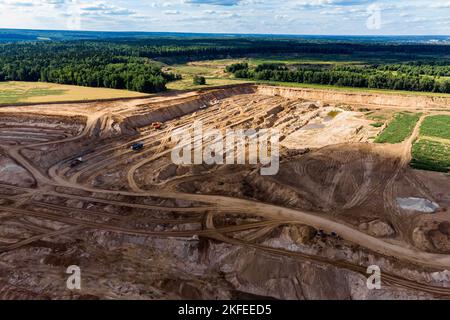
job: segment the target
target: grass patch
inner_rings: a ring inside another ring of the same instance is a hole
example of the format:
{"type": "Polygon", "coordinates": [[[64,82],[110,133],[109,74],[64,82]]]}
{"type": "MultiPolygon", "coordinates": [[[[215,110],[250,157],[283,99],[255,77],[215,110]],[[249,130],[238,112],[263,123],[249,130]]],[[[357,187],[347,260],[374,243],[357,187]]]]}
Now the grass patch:
{"type": "Polygon", "coordinates": [[[413,145],[412,153],[413,159],[411,165],[414,168],[418,169],[435,171],[442,172],[448,172],[450,169],[450,145],[439,142],[426,139],[421,139],[413,145]]]}
{"type": "Polygon", "coordinates": [[[393,120],[383,132],[379,135],[375,141],[377,143],[393,143],[393,144],[402,142],[408,138],[412,133],[421,115],[421,114],[408,113],[405,112],[396,114],[393,120]]]}
{"type": "Polygon", "coordinates": [[[216,70],[213,68],[207,66],[189,65],[177,65],[173,67],[173,70],[183,75],[192,75],[190,76],[199,75],[209,76],[213,75],[216,70]]]}
{"type": "Polygon", "coordinates": [[[226,66],[241,61],[234,59],[223,59],[219,60],[211,60],[190,62],[186,64],[177,64],[164,67],[168,71],[182,75],[183,79],[178,81],[170,82],[165,86],[171,90],[189,90],[202,89],[210,87],[246,83],[251,82],[246,79],[237,79],[226,73],[225,70],[226,66]],[[207,85],[194,85],[193,80],[196,75],[202,76],[206,78],[207,85]]]}
{"type": "Polygon", "coordinates": [[[380,128],[385,124],[382,122],[379,122],[370,124],[372,126],[376,128],[380,128]]]}
{"type": "Polygon", "coordinates": [[[421,127],[420,134],[424,136],[441,138],[450,140],[450,115],[437,115],[435,116],[430,116],[425,119],[421,127]]]}

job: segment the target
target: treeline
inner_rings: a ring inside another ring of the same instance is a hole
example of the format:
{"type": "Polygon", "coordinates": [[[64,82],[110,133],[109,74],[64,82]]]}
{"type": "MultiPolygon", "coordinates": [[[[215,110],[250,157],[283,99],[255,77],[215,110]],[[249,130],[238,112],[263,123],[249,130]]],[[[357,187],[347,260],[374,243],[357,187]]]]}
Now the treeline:
{"type": "Polygon", "coordinates": [[[42,61],[28,60],[12,63],[0,64],[0,81],[38,81],[81,86],[121,89],[149,93],[153,93],[166,90],[166,85],[169,81],[173,81],[181,78],[181,76],[162,72],[160,68],[147,62],[99,63],[95,63],[95,59],[91,61],[67,61],[63,63],[49,61],[49,64],[40,64],[42,61]]]}
{"type": "Polygon", "coordinates": [[[426,54],[430,56],[445,56],[450,55],[450,46],[446,45],[419,44],[371,43],[335,42],[299,39],[244,38],[223,38],[161,37],[145,39],[114,39],[91,41],[81,40],[77,41],[21,43],[0,45],[0,56],[26,57],[35,56],[43,58],[50,57],[66,57],[75,55],[81,59],[94,56],[111,57],[143,57],[151,59],[164,59],[179,58],[185,61],[224,57],[242,57],[251,54],[262,54],[266,55],[275,54],[342,54],[351,55],[360,54],[379,59],[391,59],[395,56],[400,59],[421,60],[409,58],[413,56],[422,56],[426,54]]]}
{"type": "Polygon", "coordinates": [[[434,77],[450,77],[450,66],[448,61],[446,65],[436,65],[430,61],[430,64],[415,64],[411,63],[393,64],[369,65],[345,65],[335,66],[333,70],[344,71],[348,71],[362,73],[378,73],[382,71],[394,73],[398,73],[410,76],[417,76],[426,75],[434,77]]]}
{"type": "Polygon", "coordinates": [[[129,62],[102,64],[95,64],[89,62],[85,63],[71,64],[60,67],[51,66],[42,68],[40,74],[39,81],[94,87],[100,87],[120,89],[124,89],[141,92],[151,93],[165,91],[167,82],[176,80],[181,78],[181,76],[162,72],[160,68],[150,63],[129,62]]]}
{"type": "Polygon", "coordinates": [[[412,76],[427,75],[441,77],[450,77],[450,66],[446,65],[436,65],[432,63],[430,64],[394,64],[382,65],[378,67],[378,70],[384,71],[399,72],[403,74],[411,75],[412,76]]]}
{"type": "Polygon", "coordinates": [[[280,82],[291,82],[354,87],[396,90],[419,91],[429,92],[450,93],[450,81],[442,81],[429,76],[425,76],[409,74],[400,74],[389,72],[381,71],[377,68],[346,67],[340,67],[329,69],[316,70],[302,69],[297,69],[291,70],[286,66],[278,64],[268,64],[260,65],[254,69],[246,67],[242,64],[237,64],[228,67],[226,71],[233,70],[235,77],[240,78],[280,82]]]}

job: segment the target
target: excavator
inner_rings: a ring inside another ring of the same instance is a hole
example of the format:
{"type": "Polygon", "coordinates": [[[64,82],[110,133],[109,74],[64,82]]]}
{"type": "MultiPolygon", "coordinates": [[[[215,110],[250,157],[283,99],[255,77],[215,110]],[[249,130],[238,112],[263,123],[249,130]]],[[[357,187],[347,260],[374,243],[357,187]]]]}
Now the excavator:
{"type": "Polygon", "coordinates": [[[136,143],[134,143],[131,147],[132,150],[135,151],[139,151],[143,149],[144,147],[144,143],[140,142],[136,143]]]}
{"type": "Polygon", "coordinates": [[[152,128],[155,130],[161,130],[162,128],[162,123],[160,122],[156,122],[152,124],[152,128]]]}
{"type": "Polygon", "coordinates": [[[79,157],[75,159],[70,163],[70,167],[73,168],[74,168],[80,165],[84,162],[82,157],[79,157]]]}

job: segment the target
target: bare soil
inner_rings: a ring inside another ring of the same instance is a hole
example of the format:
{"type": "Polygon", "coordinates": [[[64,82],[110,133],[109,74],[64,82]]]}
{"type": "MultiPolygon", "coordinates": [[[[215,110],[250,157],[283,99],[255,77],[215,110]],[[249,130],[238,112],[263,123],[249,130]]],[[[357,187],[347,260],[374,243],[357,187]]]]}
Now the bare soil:
{"type": "Polygon", "coordinates": [[[229,87],[169,94],[135,100],[0,108],[0,299],[76,299],[88,297],[102,299],[231,299],[251,296],[281,299],[440,299],[450,297],[450,283],[444,270],[450,270],[450,178],[444,174],[412,170],[409,166],[412,142],[417,138],[422,120],[438,106],[448,108],[444,100],[421,97],[412,108],[424,114],[408,141],[395,145],[376,145],[371,142],[380,129],[370,125],[376,120],[367,120],[366,111],[407,109],[411,98],[376,95],[360,95],[296,89],[242,85],[229,87]],[[280,172],[274,176],[261,176],[259,165],[174,165],[169,157],[174,144],[170,137],[173,130],[191,124],[200,119],[205,129],[278,129],[282,137],[280,172]],[[423,198],[437,203],[440,208],[433,214],[403,210],[397,203],[397,198],[423,198]],[[372,291],[366,288],[366,268],[375,263],[383,269],[382,290],[372,291]],[[72,265],[81,266],[83,286],[81,292],[66,289],[66,268],[72,265]],[[138,152],[129,148],[135,142],[144,142],[144,149],[138,152]],[[155,122],[162,122],[161,131],[152,127],[155,122]],[[82,162],[73,164],[78,157],[82,162]]]}

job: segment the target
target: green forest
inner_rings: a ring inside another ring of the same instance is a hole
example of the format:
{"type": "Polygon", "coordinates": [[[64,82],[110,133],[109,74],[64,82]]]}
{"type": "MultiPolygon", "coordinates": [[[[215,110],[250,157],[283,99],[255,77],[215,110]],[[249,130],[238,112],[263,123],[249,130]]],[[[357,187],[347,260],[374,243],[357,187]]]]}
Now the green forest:
{"type": "Polygon", "coordinates": [[[193,61],[236,58],[275,56],[315,57],[315,59],[349,61],[359,60],[364,62],[358,64],[313,65],[265,64],[252,69],[244,63],[228,67],[227,71],[239,78],[247,79],[334,85],[356,87],[450,93],[450,66],[448,58],[450,54],[450,46],[446,45],[390,43],[326,41],[298,39],[277,39],[258,37],[249,38],[161,37],[143,39],[138,38],[9,43],[0,44],[0,81],[38,81],[94,87],[101,87],[130,90],[149,93],[164,91],[168,82],[181,79],[180,75],[163,71],[164,64],[168,65],[193,61]]]}
{"type": "Polygon", "coordinates": [[[93,87],[100,87],[131,90],[140,92],[151,93],[163,91],[167,82],[179,79],[178,75],[162,72],[159,65],[147,58],[128,55],[121,55],[101,50],[101,47],[66,44],[62,43],[58,45],[50,44],[13,44],[0,46],[0,81],[37,81],[93,87]]]}
{"type": "Polygon", "coordinates": [[[234,74],[236,78],[282,82],[290,82],[364,88],[415,91],[445,93],[450,93],[450,81],[445,78],[450,76],[450,64],[438,63],[432,61],[420,63],[388,64],[383,65],[375,64],[353,65],[325,65],[321,64],[315,65],[294,65],[267,63],[259,65],[251,69],[247,63],[238,63],[227,67],[226,71],[234,74]]]}

